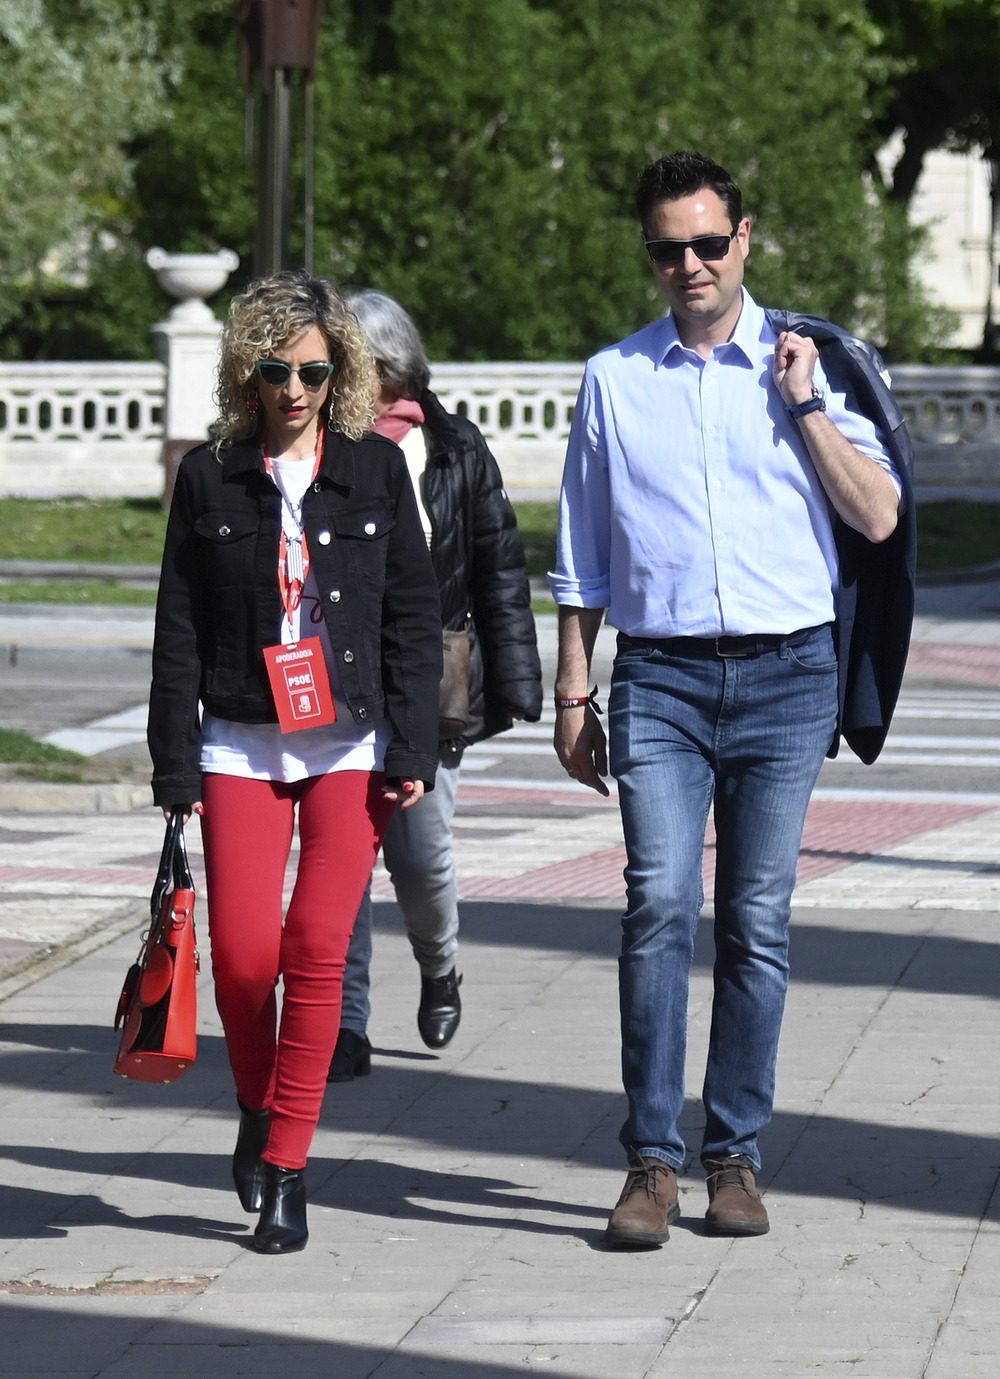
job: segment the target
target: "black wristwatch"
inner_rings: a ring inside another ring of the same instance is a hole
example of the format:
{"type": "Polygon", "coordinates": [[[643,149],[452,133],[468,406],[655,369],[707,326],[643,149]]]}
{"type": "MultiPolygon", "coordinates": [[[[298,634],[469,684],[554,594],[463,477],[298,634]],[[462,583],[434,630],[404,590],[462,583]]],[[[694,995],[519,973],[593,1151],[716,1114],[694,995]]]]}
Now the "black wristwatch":
{"type": "Polygon", "coordinates": [[[813,386],[812,397],[798,404],[786,406],[787,415],[792,419],[796,420],[813,412],[826,410],[826,403],[824,395],[813,386]]]}

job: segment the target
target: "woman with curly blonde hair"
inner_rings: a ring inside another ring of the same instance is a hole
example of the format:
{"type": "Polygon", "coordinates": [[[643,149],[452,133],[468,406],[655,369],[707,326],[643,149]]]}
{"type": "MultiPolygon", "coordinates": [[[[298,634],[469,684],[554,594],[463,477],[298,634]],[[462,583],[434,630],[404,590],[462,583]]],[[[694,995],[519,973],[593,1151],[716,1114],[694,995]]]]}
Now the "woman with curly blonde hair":
{"type": "Polygon", "coordinates": [[[318,1119],[340,1014],[344,961],[356,913],[392,812],[414,806],[436,777],[441,640],[437,587],[404,458],[396,445],[368,430],[377,383],[374,362],[356,319],[332,283],[295,269],[260,280],[234,301],[224,330],[217,393],[221,412],[211,441],[190,452],[181,463],[171,505],[157,607],[149,722],[154,799],[166,812],[200,813],[204,838],[213,974],[241,1114],[232,1174],[243,1208],[261,1213],[252,1244],[263,1254],[303,1249],[307,1239],[304,1166],[318,1119]],[[281,898],[297,809],[300,845],[297,875],[287,914],[281,898]],[[279,1024],[276,995],[279,976],[284,986],[279,1024]]]}
{"type": "Polygon", "coordinates": [[[379,389],[375,361],[356,317],[332,283],[300,271],[281,272],[255,283],[232,303],[229,318],[224,327],[216,398],[220,415],[211,433],[222,445],[257,432],[259,390],[256,369],[258,361],[271,357],[276,346],[315,326],[325,338],[336,375],[323,403],[327,425],[358,441],[372,425],[374,401],[379,389]]]}

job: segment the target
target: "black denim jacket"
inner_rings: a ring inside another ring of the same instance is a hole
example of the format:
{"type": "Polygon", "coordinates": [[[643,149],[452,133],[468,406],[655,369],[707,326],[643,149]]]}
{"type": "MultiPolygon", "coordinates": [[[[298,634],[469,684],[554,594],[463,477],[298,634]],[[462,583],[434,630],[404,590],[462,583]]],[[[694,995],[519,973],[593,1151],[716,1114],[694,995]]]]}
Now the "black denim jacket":
{"type": "MultiPolygon", "coordinates": [[[[262,652],[278,640],[282,612],[277,580],[281,495],[266,471],[260,444],[246,441],[221,450],[221,461],[207,444],[185,455],[179,470],[169,518],[157,606],[148,732],[156,804],[188,803],[200,797],[200,707],[223,719],[247,723],[277,722],[262,652]]],[[[439,686],[442,670],[441,625],[437,585],[402,453],[392,442],[371,433],[355,443],[339,433],[326,432],[320,474],[302,499],[303,520],[325,618],[348,707],[361,729],[387,715],[393,730],[385,761],[386,776],[412,776],[433,784],[437,759],[439,686]]]]}

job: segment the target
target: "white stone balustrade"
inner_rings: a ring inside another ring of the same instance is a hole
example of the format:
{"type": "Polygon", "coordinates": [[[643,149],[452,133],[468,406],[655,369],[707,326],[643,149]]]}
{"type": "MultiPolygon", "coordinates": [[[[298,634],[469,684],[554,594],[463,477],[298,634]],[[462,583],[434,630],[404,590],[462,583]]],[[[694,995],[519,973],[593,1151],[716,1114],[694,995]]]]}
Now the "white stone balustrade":
{"type": "Polygon", "coordinates": [[[1000,367],[954,367],[912,366],[897,366],[891,370],[894,392],[904,412],[914,441],[930,443],[1000,443],[1000,367]]]}
{"type": "Polygon", "coordinates": [[[570,425],[583,370],[583,364],[479,363],[433,365],[432,386],[447,410],[463,414],[479,426],[498,461],[508,488],[516,493],[548,495],[558,488],[570,425]]]}
{"type": "Polygon", "coordinates": [[[160,363],[44,363],[0,363],[0,494],[26,496],[81,495],[155,496],[162,492],[163,476],[158,461],[162,443],[165,370],[160,363]]]}
{"type": "MultiPolygon", "coordinates": [[[[0,493],[25,495],[157,496],[163,491],[161,460],[166,369],[160,362],[138,363],[0,363],[0,493]]],[[[480,427],[494,451],[511,491],[522,497],[554,497],[582,369],[581,364],[479,363],[434,365],[432,384],[447,409],[465,414],[480,427]]],[[[893,367],[893,389],[907,417],[917,449],[919,481],[926,484],[1000,485],[1000,368],[893,367]]]]}
{"type": "Polygon", "coordinates": [[[893,390],[904,413],[914,443],[916,479],[923,486],[1000,487],[1000,368],[983,366],[955,367],[910,366],[892,368],[893,390]]]}

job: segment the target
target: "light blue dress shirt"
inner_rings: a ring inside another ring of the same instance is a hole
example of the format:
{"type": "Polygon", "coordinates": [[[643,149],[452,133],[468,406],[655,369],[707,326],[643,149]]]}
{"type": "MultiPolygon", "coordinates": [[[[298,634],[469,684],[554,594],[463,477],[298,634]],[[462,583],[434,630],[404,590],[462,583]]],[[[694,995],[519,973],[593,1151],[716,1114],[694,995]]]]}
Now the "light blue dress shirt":
{"type": "MultiPolygon", "coordinates": [[[[838,574],[832,510],[797,426],[789,417],[771,373],[776,336],[762,310],[744,290],[742,311],[732,338],[705,359],[682,345],[669,315],[594,357],[587,365],[569,439],[560,506],[557,567],[549,578],[558,604],[608,609],[608,622],[629,635],[653,637],[782,634],[834,620],[838,574]]],[[[899,481],[875,424],[849,408],[844,394],[832,390],[818,362],[814,382],[826,395],[827,415],[853,445],[899,481]]]]}

